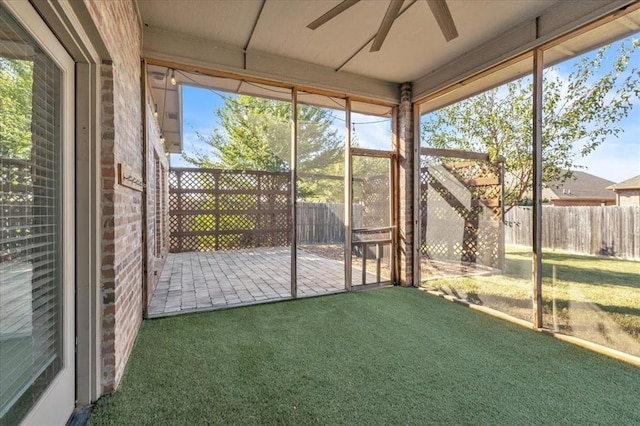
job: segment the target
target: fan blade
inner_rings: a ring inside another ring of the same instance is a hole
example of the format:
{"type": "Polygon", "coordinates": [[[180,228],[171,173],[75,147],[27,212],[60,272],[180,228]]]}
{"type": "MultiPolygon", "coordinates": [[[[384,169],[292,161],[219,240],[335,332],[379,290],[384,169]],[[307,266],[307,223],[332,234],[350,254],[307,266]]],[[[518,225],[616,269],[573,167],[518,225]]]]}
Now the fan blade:
{"type": "Polygon", "coordinates": [[[310,29],[314,30],[321,26],[341,13],[354,5],[361,0],[345,0],[306,26],[310,29]]]}
{"type": "Polygon", "coordinates": [[[426,0],[441,30],[441,31],[447,42],[459,36],[450,11],[445,0],[426,0]]]}
{"type": "Polygon", "coordinates": [[[375,52],[379,51],[393,23],[396,18],[404,0],[391,0],[385,15],[369,52],[375,52]]]}

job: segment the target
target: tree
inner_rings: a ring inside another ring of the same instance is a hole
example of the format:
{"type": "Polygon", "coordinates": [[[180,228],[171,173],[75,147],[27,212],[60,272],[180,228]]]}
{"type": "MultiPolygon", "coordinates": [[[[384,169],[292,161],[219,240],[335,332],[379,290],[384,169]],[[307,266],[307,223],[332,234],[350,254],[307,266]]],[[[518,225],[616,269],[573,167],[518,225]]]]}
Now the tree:
{"type": "MultiPolygon", "coordinates": [[[[289,171],[291,166],[291,103],[243,95],[232,97],[226,97],[222,106],[214,112],[221,123],[208,136],[198,133],[197,137],[212,148],[209,152],[197,151],[193,154],[183,154],[183,158],[188,162],[198,167],[249,170],[274,171],[289,171]]],[[[340,137],[334,126],[333,117],[330,110],[314,106],[299,104],[298,109],[298,171],[307,174],[342,174],[343,167],[344,139],[340,137]]],[[[334,197],[336,182],[324,181],[320,185],[312,179],[308,179],[299,186],[299,194],[304,198],[314,198],[321,201],[334,197]]]]}
{"type": "MultiPolygon", "coordinates": [[[[590,154],[609,137],[616,137],[624,130],[615,125],[632,110],[634,100],[640,99],[640,71],[629,66],[632,62],[638,65],[640,40],[629,40],[617,43],[617,48],[606,46],[576,62],[566,81],[559,77],[553,68],[546,68],[543,91],[543,182],[572,178],[572,169],[581,168],[575,160],[590,154]]],[[[517,205],[531,190],[533,182],[532,163],[532,79],[528,77],[482,93],[442,109],[428,116],[421,129],[423,144],[433,147],[485,152],[494,160],[501,156],[505,157],[505,173],[510,176],[505,183],[506,206],[517,205]]]]}
{"type": "MultiPolygon", "coordinates": [[[[209,136],[197,133],[197,137],[212,149],[207,151],[197,151],[193,154],[183,153],[183,159],[197,167],[248,170],[275,171],[290,171],[291,143],[291,103],[249,96],[241,95],[233,97],[226,97],[222,106],[214,112],[220,123],[209,136]]],[[[298,104],[298,145],[297,149],[298,197],[306,201],[342,203],[344,196],[344,164],[345,140],[336,126],[336,119],[330,109],[304,104],[298,104]]],[[[365,159],[354,162],[354,176],[362,176],[387,172],[376,159],[365,159]]],[[[353,145],[358,146],[355,139],[353,145]]]]}
{"type": "Polygon", "coordinates": [[[31,132],[33,69],[33,62],[0,57],[0,158],[23,159],[29,159],[31,152],[31,132]]]}

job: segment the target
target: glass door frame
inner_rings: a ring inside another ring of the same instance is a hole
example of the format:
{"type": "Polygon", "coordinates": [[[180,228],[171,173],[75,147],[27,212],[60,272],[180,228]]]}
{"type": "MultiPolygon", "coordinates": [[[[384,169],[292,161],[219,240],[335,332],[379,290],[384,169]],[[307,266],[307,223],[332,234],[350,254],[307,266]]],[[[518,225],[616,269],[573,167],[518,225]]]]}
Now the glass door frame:
{"type": "Polygon", "coordinates": [[[10,2],[2,4],[48,56],[60,69],[61,86],[60,91],[61,133],[60,157],[62,174],[60,210],[62,249],[61,295],[62,313],[59,319],[61,328],[62,366],[45,390],[22,420],[24,424],[66,423],[75,406],[76,367],[75,346],[76,340],[75,319],[75,142],[75,62],[31,4],[27,2],[10,2]]]}

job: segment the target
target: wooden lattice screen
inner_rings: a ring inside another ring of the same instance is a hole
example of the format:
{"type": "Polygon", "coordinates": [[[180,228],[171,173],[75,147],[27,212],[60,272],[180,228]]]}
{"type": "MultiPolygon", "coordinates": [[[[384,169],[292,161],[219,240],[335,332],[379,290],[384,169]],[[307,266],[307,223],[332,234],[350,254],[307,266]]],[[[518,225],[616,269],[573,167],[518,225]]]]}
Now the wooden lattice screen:
{"type": "Polygon", "coordinates": [[[459,151],[421,148],[421,189],[420,193],[421,213],[421,254],[429,259],[472,263],[492,268],[502,269],[504,261],[503,196],[503,162],[491,162],[487,154],[459,151]]]}
{"type": "Polygon", "coordinates": [[[284,172],[239,171],[235,170],[172,168],[169,175],[170,252],[175,252],[240,249],[245,248],[286,246],[290,244],[291,232],[290,175],[284,172]]]}
{"type": "Polygon", "coordinates": [[[369,176],[363,179],[362,187],[363,191],[362,197],[363,215],[363,227],[381,227],[390,225],[390,202],[389,198],[390,178],[388,173],[369,176]]]}

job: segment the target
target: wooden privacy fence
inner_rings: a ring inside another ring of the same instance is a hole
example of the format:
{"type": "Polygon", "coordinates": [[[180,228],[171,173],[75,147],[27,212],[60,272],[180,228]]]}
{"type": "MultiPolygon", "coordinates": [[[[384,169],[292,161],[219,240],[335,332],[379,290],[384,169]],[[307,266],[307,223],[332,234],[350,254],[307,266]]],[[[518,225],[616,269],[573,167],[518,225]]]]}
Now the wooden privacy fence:
{"type": "MultiPolygon", "coordinates": [[[[345,235],[345,225],[344,204],[340,203],[319,203],[297,202],[297,242],[304,244],[325,244],[342,243],[346,240],[345,235]]],[[[359,204],[352,204],[352,212],[354,220],[354,227],[358,228],[362,226],[363,206],[359,204]]]]}
{"type": "MultiPolygon", "coordinates": [[[[565,250],[571,252],[584,254],[613,256],[623,258],[640,260],[640,206],[587,206],[565,207],[543,206],[542,227],[542,248],[565,250]]],[[[506,244],[525,245],[531,245],[532,227],[532,209],[528,207],[514,207],[506,215],[505,238],[506,244]]]]}

